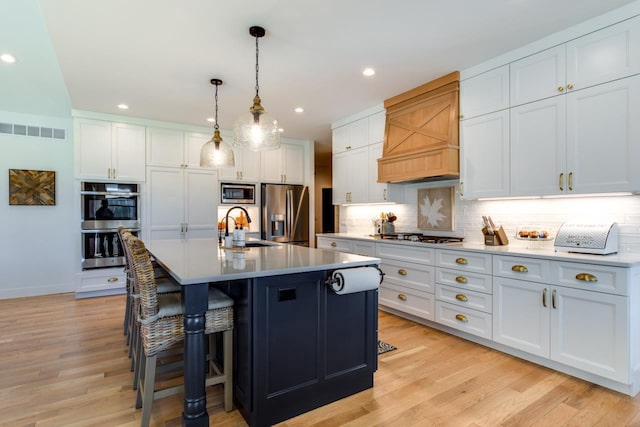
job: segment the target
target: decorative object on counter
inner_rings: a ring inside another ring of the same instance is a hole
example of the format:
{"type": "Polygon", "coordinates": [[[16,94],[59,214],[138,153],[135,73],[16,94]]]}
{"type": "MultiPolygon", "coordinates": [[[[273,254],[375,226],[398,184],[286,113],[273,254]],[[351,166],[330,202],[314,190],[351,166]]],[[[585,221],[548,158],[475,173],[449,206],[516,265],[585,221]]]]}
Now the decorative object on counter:
{"type": "Polygon", "coordinates": [[[385,342],[379,340],[378,343],[378,355],[397,349],[398,348],[394,346],[385,342]]]}
{"type": "Polygon", "coordinates": [[[516,232],[516,238],[526,240],[532,239],[543,240],[549,240],[553,239],[549,231],[544,227],[540,225],[522,225],[524,226],[519,226],[516,232]]]}
{"type": "Polygon", "coordinates": [[[484,227],[482,228],[482,232],[484,236],[484,241],[485,245],[492,246],[508,245],[509,240],[502,226],[497,227],[493,221],[490,216],[482,216],[484,227]]]}
{"type": "Polygon", "coordinates": [[[55,206],[55,171],[49,171],[9,169],[9,205],[51,206],[55,206]]]}
{"type": "Polygon", "coordinates": [[[567,222],[562,225],[557,234],[554,245],[555,251],[562,251],[603,255],[613,254],[618,252],[619,238],[619,228],[616,222],[592,223],[577,223],[567,222]]]}
{"type": "MultiPolygon", "coordinates": [[[[247,223],[251,223],[251,219],[249,214],[247,210],[240,206],[233,206],[229,208],[225,216],[225,246],[227,247],[232,246],[236,246],[237,238],[234,234],[233,238],[229,239],[230,236],[228,227],[229,219],[229,215],[231,211],[235,209],[239,209],[243,211],[246,216],[247,223]],[[231,245],[229,244],[229,240],[231,240],[231,245]]],[[[236,222],[236,230],[240,229],[236,222]]],[[[243,243],[242,246],[244,246],[244,236],[242,239],[243,243]]]]}
{"type": "Polygon", "coordinates": [[[278,149],[280,146],[280,130],[278,126],[277,120],[268,115],[261,104],[261,100],[259,96],[259,45],[258,40],[265,35],[265,28],[258,26],[252,26],[249,30],[250,35],[255,37],[256,47],[256,81],[255,86],[256,94],[253,100],[253,104],[249,109],[249,113],[243,115],[237,119],[234,125],[234,144],[255,151],[278,149]]]}
{"type": "Polygon", "coordinates": [[[418,228],[423,230],[454,231],[454,186],[447,187],[427,188],[418,189],[417,194],[418,202],[418,228]]]}
{"type": "Polygon", "coordinates": [[[214,133],[211,139],[202,146],[200,154],[200,166],[210,168],[233,167],[235,166],[234,154],[232,148],[224,142],[219,130],[218,115],[218,87],[224,83],[219,79],[210,79],[211,84],[215,86],[215,116],[214,133]]]}
{"type": "Polygon", "coordinates": [[[381,214],[381,225],[382,229],[381,234],[391,234],[395,232],[395,227],[394,222],[398,217],[392,212],[387,213],[383,212],[381,214]]]}

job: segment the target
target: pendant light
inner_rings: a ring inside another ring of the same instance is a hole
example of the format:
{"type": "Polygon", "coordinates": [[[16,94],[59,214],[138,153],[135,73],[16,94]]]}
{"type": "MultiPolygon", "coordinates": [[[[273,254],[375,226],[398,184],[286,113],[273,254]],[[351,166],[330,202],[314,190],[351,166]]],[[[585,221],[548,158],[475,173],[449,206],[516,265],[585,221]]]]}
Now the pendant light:
{"type": "Polygon", "coordinates": [[[218,87],[224,83],[219,79],[211,79],[210,83],[215,86],[215,118],[214,133],[211,139],[203,145],[200,155],[200,166],[210,168],[233,167],[235,166],[234,155],[232,148],[224,142],[220,134],[218,120],[218,87]]]}
{"type": "Polygon", "coordinates": [[[259,64],[258,60],[259,56],[259,49],[258,40],[265,35],[265,29],[258,26],[252,26],[249,30],[250,35],[256,38],[256,82],[255,86],[256,92],[252,105],[247,113],[237,119],[234,125],[234,145],[239,146],[255,151],[278,149],[280,146],[280,133],[277,122],[274,118],[267,114],[261,104],[261,100],[259,96],[259,64]]]}

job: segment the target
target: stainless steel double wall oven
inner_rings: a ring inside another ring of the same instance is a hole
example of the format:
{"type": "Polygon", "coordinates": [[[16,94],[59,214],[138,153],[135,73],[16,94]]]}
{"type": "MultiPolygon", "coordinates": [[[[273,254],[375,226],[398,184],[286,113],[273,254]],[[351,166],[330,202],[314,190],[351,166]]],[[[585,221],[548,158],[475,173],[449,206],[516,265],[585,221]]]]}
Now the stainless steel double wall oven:
{"type": "Polygon", "coordinates": [[[81,227],[82,239],[82,269],[88,269],[106,267],[123,266],[125,262],[124,253],[117,236],[118,227],[122,226],[136,235],[140,229],[140,196],[138,184],[87,182],[81,182],[81,199],[82,221],[81,227]]]}

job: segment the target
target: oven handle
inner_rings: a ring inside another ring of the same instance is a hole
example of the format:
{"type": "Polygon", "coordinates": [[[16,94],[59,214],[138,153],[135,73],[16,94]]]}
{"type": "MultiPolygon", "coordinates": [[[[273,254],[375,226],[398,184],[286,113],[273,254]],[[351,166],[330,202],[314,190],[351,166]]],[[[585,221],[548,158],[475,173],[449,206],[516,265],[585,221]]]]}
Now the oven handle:
{"type": "MultiPolygon", "coordinates": [[[[116,232],[119,230],[116,228],[110,228],[108,229],[101,229],[85,230],[81,230],[81,234],[88,234],[103,233],[112,232],[116,232]]],[[[139,228],[125,228],[124,230],[132,232],[138,232],[142,230],[139,228]]]]}

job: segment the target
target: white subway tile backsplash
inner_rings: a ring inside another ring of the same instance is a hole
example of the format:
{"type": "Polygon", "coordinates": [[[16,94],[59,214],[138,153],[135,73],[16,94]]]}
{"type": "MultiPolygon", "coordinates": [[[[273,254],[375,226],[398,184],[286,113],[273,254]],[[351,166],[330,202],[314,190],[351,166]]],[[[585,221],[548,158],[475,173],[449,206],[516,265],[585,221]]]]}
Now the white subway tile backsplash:
{"type": "Polygon", "coordinates": [[[514,236],[518,227],[527,224],[538,224],[547,228],[554,236],[562,224],[569,221],[586,222],[614,221],[618,223],[620,234],[619,253],[640,253],[640,195],[623,196],[555,198],[543,198],[516,200],[462,201],[456,191],[455,203],[454,232],[438,232],[418,229],[417,189],[422,188],[430,188],[457,185],[457,180],[431,183],[405,184],[406,204],[341,206],[340,211],[340,232],[368,235],[375,231],[371,220],[379,217],[381,212],[394,212],[398,218],[395,224],[396,231],[417,232],[447,236],[463,236],[467,242],[482,243],[482,215],[490,215],[497,225],[502,225],[510,239],[510,245],[526,247],[535,243],[537,248],[553,247],[553,241],[535,242],[516,240],[514,236]]]}

